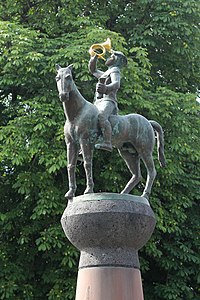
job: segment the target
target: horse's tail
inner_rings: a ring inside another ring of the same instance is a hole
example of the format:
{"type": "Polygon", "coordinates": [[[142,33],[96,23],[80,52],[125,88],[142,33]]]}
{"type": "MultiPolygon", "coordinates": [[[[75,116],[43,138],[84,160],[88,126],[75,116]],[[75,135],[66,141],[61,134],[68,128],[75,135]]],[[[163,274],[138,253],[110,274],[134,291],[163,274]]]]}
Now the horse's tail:
{"type": "Polygon", "coordinates": [[[160,163],[161,167],[165,167],[166,166],[166,162],[164,152],[164,135],[163,130],[160,124],[155,121],[151,120],[149,121],[155,131],[156,131],[157,135],[157,147],[158,155],[158,159],[160,163]]]}

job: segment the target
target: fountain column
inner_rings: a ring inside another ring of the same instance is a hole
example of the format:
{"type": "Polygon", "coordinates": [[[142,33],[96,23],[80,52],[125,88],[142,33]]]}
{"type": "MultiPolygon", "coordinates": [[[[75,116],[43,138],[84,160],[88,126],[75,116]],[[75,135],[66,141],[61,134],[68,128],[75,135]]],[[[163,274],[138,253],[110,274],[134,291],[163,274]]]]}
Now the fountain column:
{"type": "Polygon", "coordinates": [[[96,193],[75,197],[73,201],[69,201],[61,219],[63,229],[68,239],[74,246],[80,250],[80,257],[75,300],[144,300],[138,253],[138,250],[144,246],[150,238],[155,228],[155,217],[147,199],[143,197],[125,194],[105,193],[96,193]]]}

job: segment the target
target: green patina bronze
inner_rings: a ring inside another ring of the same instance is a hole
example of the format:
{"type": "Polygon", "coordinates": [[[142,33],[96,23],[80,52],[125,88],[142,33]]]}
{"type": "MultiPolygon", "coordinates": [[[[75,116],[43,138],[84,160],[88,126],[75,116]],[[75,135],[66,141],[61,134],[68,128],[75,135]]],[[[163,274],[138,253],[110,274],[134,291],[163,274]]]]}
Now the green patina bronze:
{"type": "Polygon", "coordinates": [[[72,73],[72,65],[63,68],[58,65],[56,66],[57,72],[56,80],[59,93],[59,97],[63,104],[66,121],[64,128],[65,139],[67,147],[69,189],[65,196],[66,198],[71,199],[75,196],[76,186],[76,180],[75,171],[78,157],[80,150],[83,157],[84,165],[86,176],[86,187],[85,194],[93,193],[94,182],[93,181],[92,166],[93,154],[94,148],[112,151],[112,147],[117,148],[120,155],[124,160],[132,175],[131,178],[121,193],[128,194],[141,179],[140,164],[140,159],[142,159],[147,169],[147,178],[145,187],[142,196],[148,199],[150,195],[156,172],[152,155],[155,142],[155,131],[157,135],[158,158],[161,166],[165,166],[163,129],[157,122],[148,120],[140,114],[130,114],[123,116],[117,115],[117,102],[116,93],[120,86],[120,67],[126,64],[126,57],[120,52],[112,51],[111,56],[107,59],[106,65],[109,69],[105,72],[99,71],[96,66],[97,60],[96,55],[90,59],[89,68],[92,74],[98,78],[94,104],[87,101],[79,92],[73,80],[72,73]]]}

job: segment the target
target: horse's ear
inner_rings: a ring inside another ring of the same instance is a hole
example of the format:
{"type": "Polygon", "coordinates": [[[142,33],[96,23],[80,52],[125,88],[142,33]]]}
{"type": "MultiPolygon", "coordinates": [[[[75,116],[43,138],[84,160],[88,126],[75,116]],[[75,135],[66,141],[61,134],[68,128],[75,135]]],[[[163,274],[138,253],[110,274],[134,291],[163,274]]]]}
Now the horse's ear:
{"type": "Polygon", "coordinates": [[[61,66],[57,64],[55,65],[57,72],[60,68],[61,70],[61,66]]]}
{"type": "Polygon", "coordinates": [[[70,64],[67,68],[71,69],[70,70],[71,72],[73,68],[73,64],[70,64]]]}

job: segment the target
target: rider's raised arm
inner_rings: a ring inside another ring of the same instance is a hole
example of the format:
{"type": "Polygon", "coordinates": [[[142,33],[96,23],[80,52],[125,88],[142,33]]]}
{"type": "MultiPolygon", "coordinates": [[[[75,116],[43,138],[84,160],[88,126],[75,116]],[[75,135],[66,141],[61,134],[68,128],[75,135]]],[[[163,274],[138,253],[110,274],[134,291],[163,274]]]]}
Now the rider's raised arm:
{"type": "Polygon", "coordinates": [[[96,54],[95,56],[91,57],[89,63],[88,68],[89,66],[89,71],[97,78],[101,77],[102,76],[104,72],[101,71],[97,69],[97,62],[98,58],[96,54]]]}

